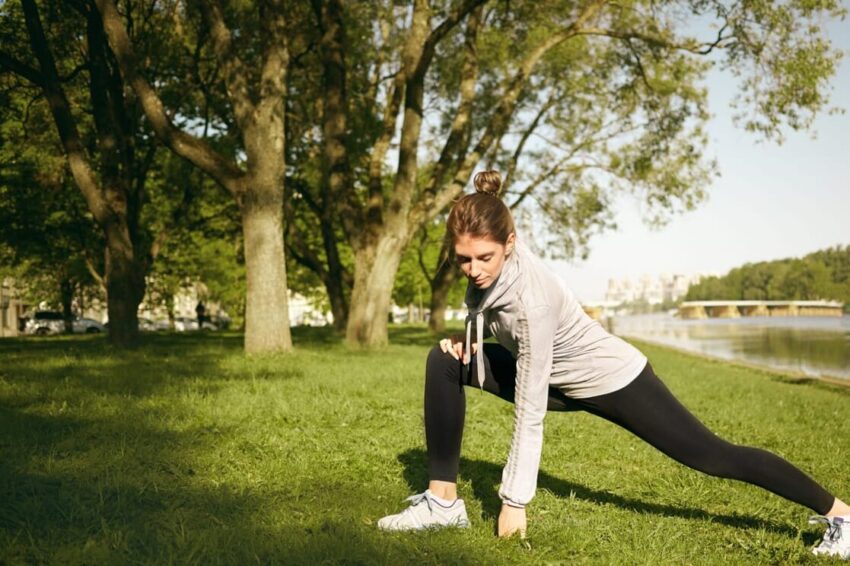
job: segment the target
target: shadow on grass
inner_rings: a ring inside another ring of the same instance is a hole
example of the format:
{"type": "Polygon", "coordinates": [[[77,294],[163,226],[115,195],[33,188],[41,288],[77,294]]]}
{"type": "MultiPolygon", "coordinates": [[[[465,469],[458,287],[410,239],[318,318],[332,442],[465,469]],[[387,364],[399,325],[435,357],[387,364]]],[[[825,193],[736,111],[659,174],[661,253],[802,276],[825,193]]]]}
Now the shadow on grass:
{"type": "Polygon", "coordinates": [[[850,380],[838,378],[819,378],[805,377],[768,373],[768,375],[773,382],[791,385],[803,385],[832,392],[844,396],[850,396],[850,380]]]}
{"type": "MultiPolygon", "coordinates": [[[[271,483],[243,482],[210,463],[209,454],[219,454],[223,461],[234,455],[219,445],[221,435],[192,429],[172,430],[158,426],[161,415],[141,413],[87,419],[39,415],[6,406],[0,399],[0,424],[5,432],[0,439],[0,563],[65,563],[69,564],[116,563],[240,564],[247,563],[310,564],[398,564],[412,560],[434,563],[494,563],[493,557],[459,535],[446,547],[436,535],[409,537],[389,535],[357,520],[360,510],[349,505],[336,506],[338,486],[312,481],[308,493],[291,486],[285,478],[270,478],[271,483]]],[[[346,487],[350,501],[371,501],[365,485],[361,494],[346,487]]]]}
{"type": "Polygon", "coordinates": [[[171,387],[179,387],[188,380],[196,380],[195,385],[210,393],[216,391],[226,382],[247,379],[289,379],[303,376],[303,371],[279,358],[241,356],[243,336],[233,333],[205,333],[162,333],[143,335],[137,348],[127,350],[114,348],[101,336],[69,336],[42,338],[23,338],[0,341],[0,356],[3,360],[0,376],[10,381],[54,389],[59,383],[71,390],[145,397],[171,387]]]}
{"type": "MultiPolygon", "coordinates": [[[[598,504],[609,504],[638,513],[709,521],[738,528],[770,530],[793,538],[797,537],[797,530],[783,524],[753,516],[741,515],[718,515],[696,508],[655,503],[622,496],[558,478],[542,471],[538,474],[538,488],[548,490],[556,496],[562,498],[574,497],[598,504]]],[[[498,495],[498,487],[501,481],[502,466],[489,462],[462,458],[460,464],[460,475],[471,482],[474,495],[480,501],[486,518],[495,520],[500,513],[501,501],[498,495]]],[[[404,467],[404,478],[413,492],[419,490],[428,483],[427,470],[427,453],[420,449],[411,449],[399,455],[398,460],[404,467]]]]}

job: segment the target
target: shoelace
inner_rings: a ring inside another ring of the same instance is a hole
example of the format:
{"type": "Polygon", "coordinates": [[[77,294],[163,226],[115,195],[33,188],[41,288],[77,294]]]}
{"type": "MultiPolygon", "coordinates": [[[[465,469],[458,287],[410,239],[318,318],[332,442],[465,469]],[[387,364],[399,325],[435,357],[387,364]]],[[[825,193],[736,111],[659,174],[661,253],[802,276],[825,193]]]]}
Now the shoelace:
{"type": "Polygon", "coordinates": [[[421,501],[425,500],[430,510],[432,509],[431,503],[431,499],[426,492],[422,492],[424,493],[416,494],[406,498],[406,501],[411,501],[411,506],[417,506],[421,501]]]}
{"type": "Polygon", "coordinates": [[[424,500],[426,503],[430,512],[433,512],[431,500],[427,493],[423,492],[406,498],[405,501],[410,501],[411,503],[396,519],[393,523],[398,523],[402,517],[412,513],[415,507],[424,500]]]}
{"type": "Polygon", "coordinates": [[[433,512],[432,503],[431,499],[426,492],[425,492],[405,498],[405,501],[409,501],[412,503],[408,509],[410,509],[416,506],[424,500],[428,507],[429,511],[433,512]]]}
{"type": "Polygon", "coordinates": [[[841,526],[843,523],[836,521],[825,516],[818,515],[810,517],[809,522],[811,524],[827,524],[827,530],[823,538],[821,545],[828,548],[840,538],[841,534],[841,526]]]}

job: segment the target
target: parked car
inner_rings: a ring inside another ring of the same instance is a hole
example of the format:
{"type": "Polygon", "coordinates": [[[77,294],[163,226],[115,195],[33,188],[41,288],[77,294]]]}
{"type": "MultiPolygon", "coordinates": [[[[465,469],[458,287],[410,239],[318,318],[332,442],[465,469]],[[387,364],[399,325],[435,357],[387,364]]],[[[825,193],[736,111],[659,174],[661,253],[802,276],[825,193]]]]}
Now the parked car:
{"type": "MultiPolygon", "coordinates": [[[[198,322],[197,318],[187,317],[175,317],[174,322],[174,329],[179,332],[192,331],[198,331],[198,322]]],[[[210,330],[214,331],[219,329],[217,326],[208,320],[204,320],[201,327],[202,330],[210,330]]]]}
{"type": "Polygon", "coordinates": [[[36,311],[25,316],[24,331],[25,334],[44,336],[54,334],[60,334],[65,331],[64,314],[58,311],[42,310],[44,311],[36,311]]]}
{"type": "Polygon", "coordinates": [[[100,322],[90,318],[76,318],[73,322],[73,332],[78,333],[91,334],[105,332],[105,326],[100,322]]]}
{"type": "MultiPolygon", "coordinates": [[[[63,312],[55,311],[43,310],[45,311],[36,311],[25,317],[24,329],[24,333],[42,336],[60,334],[65,333],[65,324],[63,312]]],[[[72,321],[72,331],[75,333],[99,333],[105,330],[104,325],[93,319],[87,318],[75,317],[72,321]]]]}

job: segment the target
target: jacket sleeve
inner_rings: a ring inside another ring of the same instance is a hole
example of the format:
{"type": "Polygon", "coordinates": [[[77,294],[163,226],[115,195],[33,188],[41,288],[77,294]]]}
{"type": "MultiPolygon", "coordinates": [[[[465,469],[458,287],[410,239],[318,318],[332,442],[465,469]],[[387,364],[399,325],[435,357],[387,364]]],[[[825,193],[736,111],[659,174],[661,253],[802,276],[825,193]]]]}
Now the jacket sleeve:
{"type": "Polygon", "coordinates": [[[529,311],[518,319],[518,349],[515,403],[515,425],[509,455],[503,471],[499,495],[503,502],[514,507],[523,507],[534,497],[543,441],[543,420],[547,410],[549,384],[552,367],[554,338],[558,323],[556,311],[548,306],[540,306],[529,311]]]}

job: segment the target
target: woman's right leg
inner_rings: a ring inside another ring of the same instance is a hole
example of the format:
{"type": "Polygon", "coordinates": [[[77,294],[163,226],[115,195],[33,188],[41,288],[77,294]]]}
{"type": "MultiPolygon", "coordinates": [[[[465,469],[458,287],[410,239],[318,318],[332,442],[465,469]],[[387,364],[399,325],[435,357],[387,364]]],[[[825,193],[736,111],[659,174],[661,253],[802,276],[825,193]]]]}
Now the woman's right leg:
{"type": "MultiPolygon", "coordinates": [[[[451,500],[456,499],[456,481],[458,472],[466,408],[464,386],[478,387],[475,360],[469,365],[465,365],[437,347],[431,350],[427,359],[424,402],[425,425],[429,473],[429,490],[440,498],[451,500]]],[[[516,371],[516,361],[507,349],[497,344],[487,343],[482,346],[485,369],[484,390],[514,403],[516,371]]],[[[548,409],[557,411],[582,410],[581,406],[558,391],[550,388],[549,404],[548,409]]]]}
{"type": "Polygon", "coordinates": [[[803,472],[779,456],[762,449],[732,444],[718,437],[707,428],[677,400],[653,371],[648,362],[640,375],[624,388],[612,393],[580,400],[588,411],[620,425],[667,455],[685,465],[710,475],[738,480],[759,486],[785,498],[808,507],[820,514],[827,514],[841,502],[803,472]]]}

